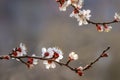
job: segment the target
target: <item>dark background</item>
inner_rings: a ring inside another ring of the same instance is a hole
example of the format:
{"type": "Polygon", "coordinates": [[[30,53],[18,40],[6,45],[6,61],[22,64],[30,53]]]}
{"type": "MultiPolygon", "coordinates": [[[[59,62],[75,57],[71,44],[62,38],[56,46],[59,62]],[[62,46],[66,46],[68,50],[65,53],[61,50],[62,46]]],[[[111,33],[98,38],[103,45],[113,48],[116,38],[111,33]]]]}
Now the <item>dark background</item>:
{"type": "MultiPolygon", "coordinates": [[[[41,48],[44,47],[52,47],[57,46],[61,48],[63,50],[64,54],[64,58],[62,61],[66,60],[68,55],[71,51],[75,51],[79,56],[79,60],[72,62],[71,65],[75,67],[84,66],[95,59],[103,50],[109,46],[112,48],[108,51],[109,53],[109,57],[101,60],[97,63],[90,69],[87,71],[85,71],[85,76],[81,77],[80,77],[75,73],[68,69],[64,67],[60,67],[58,64],[56,69],[54,69],[46,70],[44,64],[43,66],[42,61],[39,61],[39,64],[32,69],[27,69],[25,65],[15,60],[5,61],[7,60],[1,60],[0,63],[0,80],[120,80],[120,46],[120,25],[119,23],[110,25],[113,27],[113,28],[111,32],[107,33],[100,33],[96,31],[96,27],[95,26],[90,24],[85,26],[78,26],[78,22],[74,19],[70,18],[69,15],[72,11],[71,7],[68,8],[66,12],[60,12],[57,3],[53,0],[0,0],[0,53],[1,55],[8,54],[14,47],[18,46],[20,42],[21,42],[25,43],[28,49],[29,54],[31,54],[35,53],[35,54],[40,56],[41,54],[41,48]]],[[[83,9],[90,9],[91,11],[91,16],[92,14],[91,20],[98,22],[110,21],[114,19],[114,18],[115,11],[116,12],[120,13],[120,0],[85,0],[84,6],[83,9]]]]}

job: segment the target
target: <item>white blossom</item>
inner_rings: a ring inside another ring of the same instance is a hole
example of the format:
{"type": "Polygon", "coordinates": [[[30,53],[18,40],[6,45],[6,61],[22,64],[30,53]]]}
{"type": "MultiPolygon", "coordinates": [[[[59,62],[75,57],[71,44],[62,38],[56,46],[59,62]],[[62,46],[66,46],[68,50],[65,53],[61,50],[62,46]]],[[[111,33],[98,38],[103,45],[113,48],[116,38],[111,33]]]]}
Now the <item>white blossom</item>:
{"type": "Polygon", "coordinates": [[[43,64],[45,64],[46,68],[47,69],[52,68],[56,68],[56,64],[52,61],[45,60],[44,59],[43,64]]]}
{"type": "Polygon", "coordinates": [[[47,48],[49,49],[43,48],[42,49],[42,57],[48,58],[52,58],[54,54],[53,50],[51,49],[53,48],[47,48]]]}
{"type": "Polygon", "coordinates": [[[59,8],[60,11],[66,11],[66,8],[71,4],[71,0],[66,0],[68,1],[64,1],[64,2],[59,8]]]}
{"type": "Polygon", "coordinates": [[[42,57],[49,58],[51,58],[51,60],[45,60],[44,59],[43,64],[45,64],[47,69],[51,68],[55,68],[56,66],[54,62],[55,61],[59,62],[63,57],[63,52],[59,49],[55,47],[51,48],[45,49],[47,48],[42,48],[42,57]]]}
{"type": "Polygon", "coordinates": [[[55,47],[52,48],[54,52],[54,56],[56,62],[57,60],[59,62],[63,57],[63,52],[59,49],[55,47]]]}
{"type": "MultiPolygon", "coordinates": [[[[27,54],[27,50],[24,44],[22,43],[20,43],[19,47],[13,49],[11,54],[13,55],[11,56],[19,57],[17,56],[22,56],[27,54]]],[[[14,59],[14,58],[13,57],[13,59],[14,59]]]]}
{"type": "Polygon", "coordinates": [[[74,52],[71,52],[69,55],[70,60],[77,60],[78,59],[78,55],[74,52]]]}
{"type": "Polygon", "coordinates": [[[78,13],[76,13],[73,11],[70,15],[70,17],[75,17],[79,23],[79,27],[80,26],[83,24],[88,24],[87,20],[89,20],[91,16],[90,13],[92,11],[88,10],[83,10],[82,12],[80,9],[78,13]]]}
{"type": "Polygon", "coordinates": [[[111,31],[112,27],[113,26],[106,26],[104,29],[105,32],[107,32],[111,31]]]}
{"type": "Polygon", "coordinates": [[[115,14],[114,18],[116,21],[120,21],[120,14],[116,13],[115,14]]]}
{"type": "Polygon", "coordinates": [[[84,0],[71,0],[71,4],[77,8],[81,9],[83,5],[84,0]]]}
{"type": "MultiPolygon", "coordinates": [[[[33,63],[34,65],[38,64],[38,59],[33,58],[33,63]]],[[[34,54],[31,56],[35,57],[37,55],[34,54]]]]}
{"type": "Polygon", "coordinates": [[[30,57],[28,58],[27,63],[28,68],[33,68],[35,64],[36,66],[38,63],[38,59],[32,58],[33,57],[36,57],[35,53],[34,55],[33,53],[32,57],[30,57]]]}
{"type": "Polygon", "coordinates": [[[26,44],[20,43],[20,47],[21,51],[20,53],[21,55],[20,56],[26,55],[27,53],[27,51],[26,53],[27,49],[25,45],[26,44]]]}

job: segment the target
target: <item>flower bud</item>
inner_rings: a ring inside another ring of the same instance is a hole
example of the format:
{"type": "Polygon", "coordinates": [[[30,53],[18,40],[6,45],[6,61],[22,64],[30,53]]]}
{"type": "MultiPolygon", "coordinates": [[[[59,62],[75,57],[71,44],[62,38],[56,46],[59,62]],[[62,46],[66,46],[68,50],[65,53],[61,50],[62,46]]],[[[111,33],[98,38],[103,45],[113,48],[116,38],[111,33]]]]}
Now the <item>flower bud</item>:
{"type": "Polygon", "coordinates": [[[69,55],[70,60],[77,60],[78,59],[78,55],[76,54],[74,53],[76,52],[71,52],[69,55]]]}

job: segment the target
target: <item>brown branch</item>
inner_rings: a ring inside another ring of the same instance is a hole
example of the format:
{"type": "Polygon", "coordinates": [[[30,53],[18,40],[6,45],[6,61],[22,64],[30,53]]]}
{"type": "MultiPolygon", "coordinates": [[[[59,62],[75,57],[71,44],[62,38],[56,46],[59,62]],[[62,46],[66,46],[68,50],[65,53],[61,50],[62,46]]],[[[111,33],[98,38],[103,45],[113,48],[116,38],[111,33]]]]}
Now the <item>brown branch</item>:
{"type": "Polygon", "coordinates": [[[77,71],[75,69],[70,66],[66,63],[58,62],[50,58],[43,58],[35,56],[31,56],[25,55],[27,56],[21,56],[17,57],[11,56],[9,57],[17,59],[19,60],[23,63],[27,65],[28,64],[21,59],[26,58],[30,58],[42,60],[49,60],[54,62],[60,65],[61,66],[65,66],[74,71],[77,71]]]}
{"type": "Polygon", "coordinates": [[[97,25],[97,24],[102,25],[115,23],[116,23],[120,22],[115,20],[108,22],[100,22],[102,23],[98,22],[94,22],[89,20],[86,21],[90,24],[97,25]]]}
{"type": "Polygon", "coordinates": [[[86,66],[84,67],[83,71],[84,71],[92,67],[93,63],[94,64],[102,58],[105,57],[107,57],[107,53],[106,52],[111,48],[109,47],[103,51],[101,55],[92,62],[86,66]]]}
{"type": "Polygon", "coordinates": [[[0,56],[0,60],[4,59],[3,56],[0,56]]]}
{"type": "MultiPolygon", "coordinates": [[[[90,24],[96,25],[100,25],[111,24],[120,22],[120,21],[114,20],[107,22],[96,22],[89,20],[86,21],[90,24]]],[[[71,4],[71,7],[75,10],[77,10],[75,11],[79,13],[79,9],[75,7],[75,6],[71,4]]],[[[56,1],[61,4],[63,4],[61,2],[63,1],[61,0],[56,1]]],[[[66,0],[66,1],[67,1],[68,0],[66,0]]]]}
{"type": "MultiPolygon", "coordinates": [[[[72,61],[69,61],[69,59],[66,63],[60,62],[58,62],[50,58],[51,59],[45,58],[44,58],[37,56],[27,56],[29,55],[24,56],[20,56],[16,57],[11,55],[10,53],[9,55],[6,56],[8,56],[12,59],[15,58],[13,59],[17,59],[22,63],[28,66],[29,66],[28,63],[23,60],[23,59],[27,58],[25,59],[30,58],[41,60],[49,60],[54,62],[60,65],[60,66],[64,66],[77,73],[78,73],[78,69],[76,68],[74,68],[68,64],[72,61]]],[[[93,64],[94,64],[102,58],[105,57],[107,57],[107,53],[106,52],[111,48],[109,47],[103,51],[101,55],[92,62],[86,66],[84,67],[82,71],[83,71],[87,70],[93,66],[93,64]]],[[[6,57],[4,56],[0,56],[1,61],[2,59],[6,59],[6,57]]]]}
{"type": "MultiPolygon", "coordinates": [[[[102,25],[115,23],[118,23],[120,21],[115,20],[107,22],[96,22],[89,20],[86,21],[90,24],[97,25],[97,24],[102,25]]],[[[75,7],[75,6],[71,4],[72,7],[76,10],[77,10],[78,14],[79,13],[79,9],[75,7]]]]}

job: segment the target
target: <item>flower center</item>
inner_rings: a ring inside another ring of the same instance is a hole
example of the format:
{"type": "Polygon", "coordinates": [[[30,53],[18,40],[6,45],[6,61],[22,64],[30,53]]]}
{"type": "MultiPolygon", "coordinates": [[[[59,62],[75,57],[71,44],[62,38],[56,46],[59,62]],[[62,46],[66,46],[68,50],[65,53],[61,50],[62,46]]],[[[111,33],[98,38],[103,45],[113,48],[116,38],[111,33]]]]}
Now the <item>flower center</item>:
{"type": "Polygon", "coordinates": [[[22,52],[21,48],[18,48],[16,51],[22,52]]]}
{"type": "Polygon", "coordinates": [[[44,55],[45,57],[49,56],[49,53],[47,51],[44,55]]]}
{"type": "Polygon", "coordinates": [[[48,60],[48,63],[51,64],[52,62],[52,60],[48,60]]]}
{"type": "Polygon", "coordinates": [[[28,58],[28,62],[29,64],[33,64],[33,58],[28,58]]]}
{"type": "Polygon", "coordinates": [[[55,59],[59,57],[59,54],[55,52],[54,53],[53,58],[55,59]]]}

